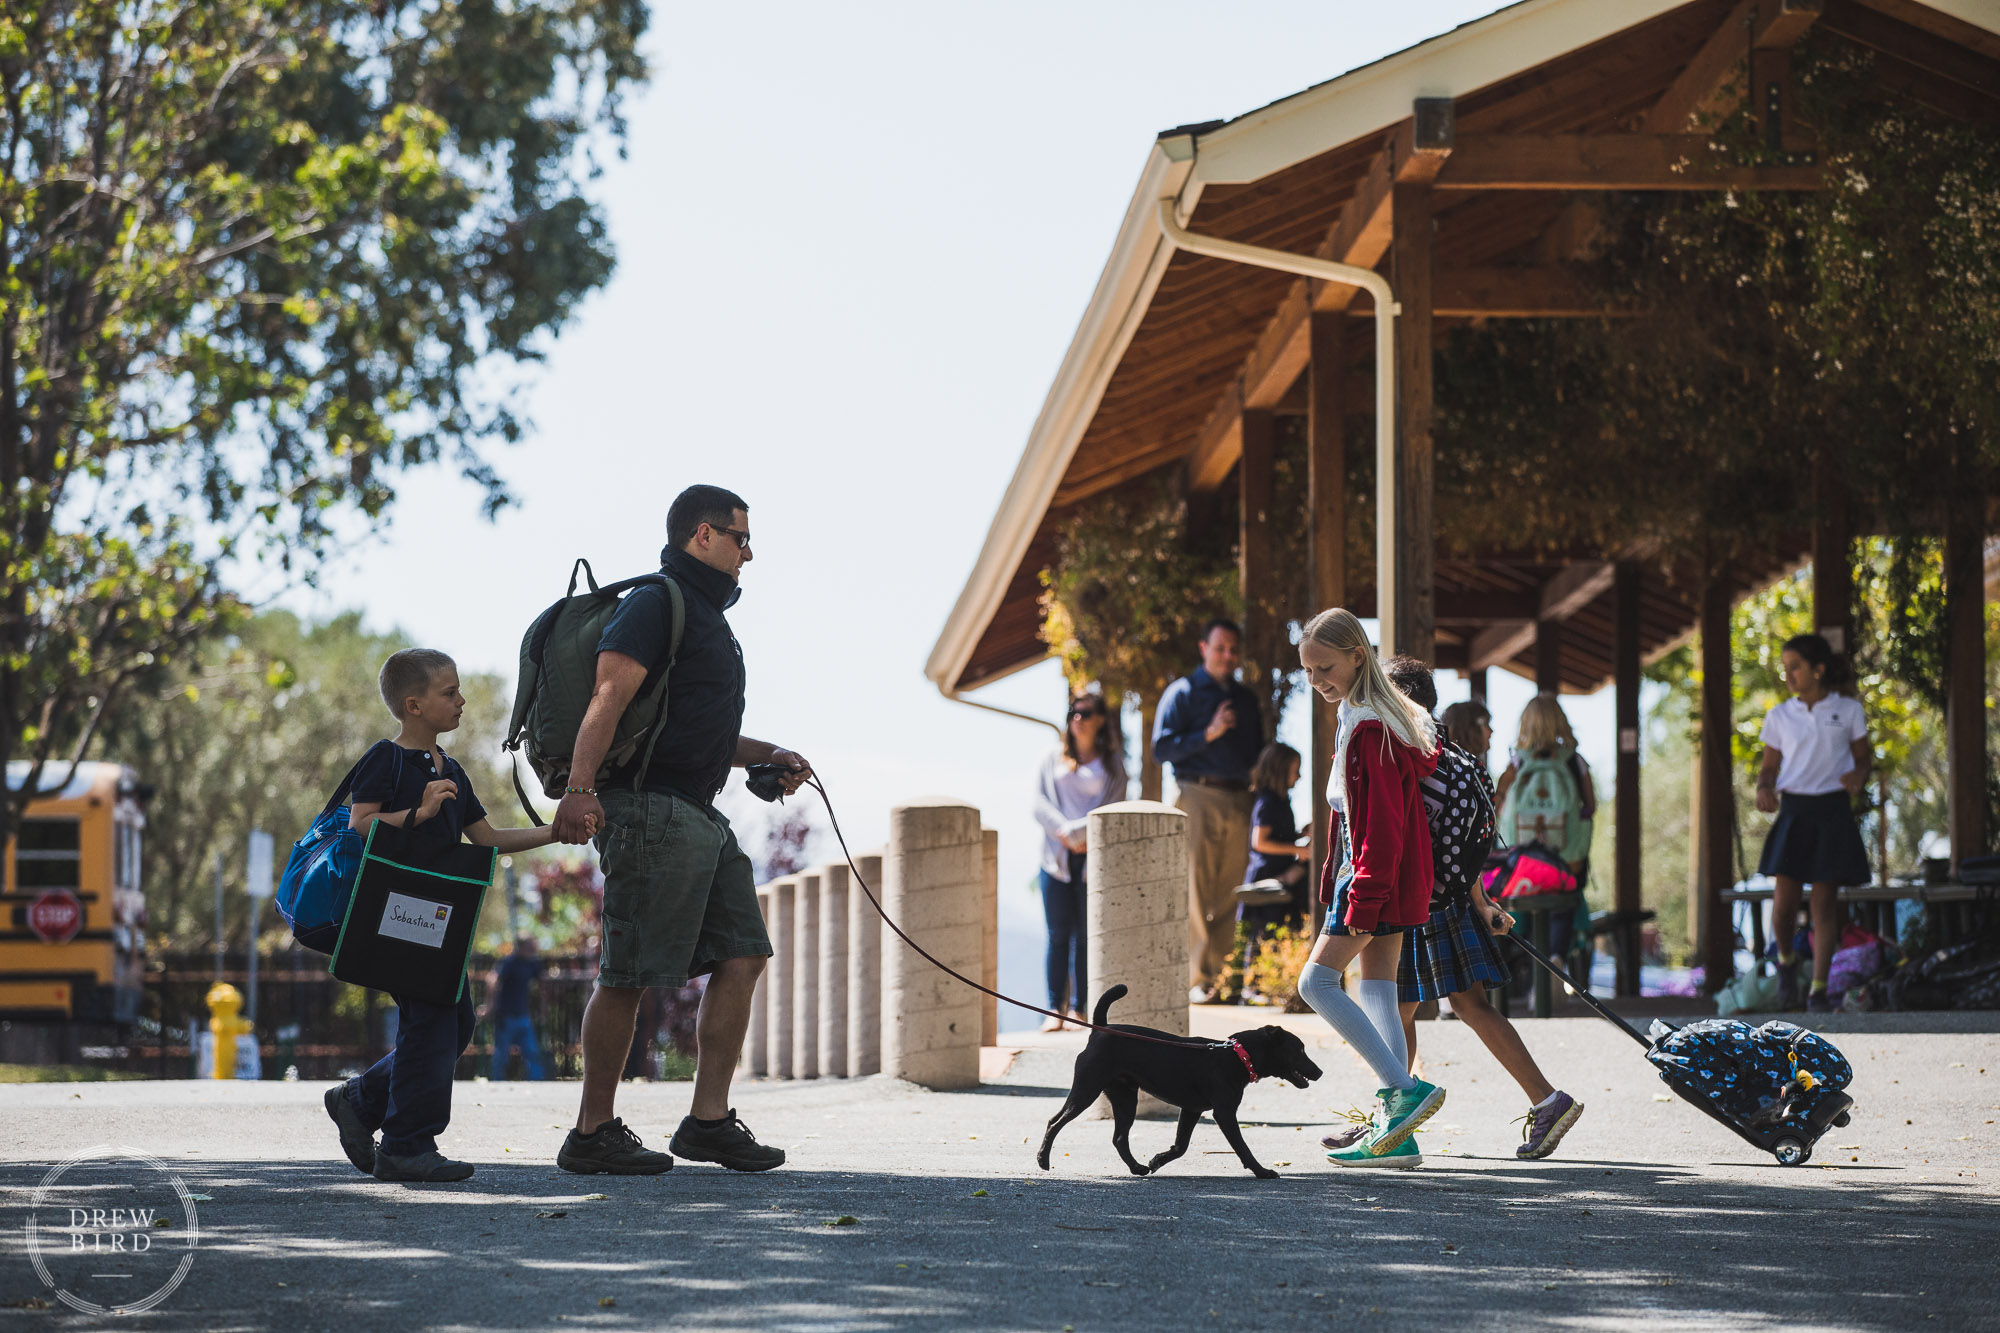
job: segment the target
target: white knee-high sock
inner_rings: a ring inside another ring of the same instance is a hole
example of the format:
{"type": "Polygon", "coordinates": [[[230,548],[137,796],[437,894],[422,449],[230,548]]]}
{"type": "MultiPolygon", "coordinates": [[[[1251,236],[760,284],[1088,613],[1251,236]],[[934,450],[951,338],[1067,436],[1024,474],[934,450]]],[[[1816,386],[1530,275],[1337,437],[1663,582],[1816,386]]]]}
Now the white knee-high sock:
{"type": "Polygon", "coordinates": [[[1355,998],[1358,1005],[1377,1029],[1390,1053],[1406,1073],[1409,1063],[1408,1047],[1400,1013],[1397,982],[1365,979],[1358,981],[1355,998]]]}
{"type": "Polygon", "coordinates": [[[1400,1062],[1385,1042],[1366,1012],[1340,988],[1338,971],[1309,961],[1301,971],[1298,986],[1299,996],[1362,1057],[1385,1087],[1408,1088],[1414,1083],[1407,1071],[1407,1055],[1400,1062]]]}

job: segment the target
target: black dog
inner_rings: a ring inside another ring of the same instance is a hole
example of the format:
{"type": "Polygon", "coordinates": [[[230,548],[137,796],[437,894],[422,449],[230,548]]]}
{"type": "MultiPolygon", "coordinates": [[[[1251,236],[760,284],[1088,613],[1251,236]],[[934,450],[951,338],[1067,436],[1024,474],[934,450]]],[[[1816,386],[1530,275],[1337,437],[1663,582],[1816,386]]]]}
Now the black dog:
{"type": "MultiPolygon", "coordinates": [[[[1258,1163],[1244,1141],[1235,1115],[1245,1089],[1256,1077],[1279,1077],[1302,1089],[1322,1074],[1297,1036],[1275,1024],[1244,1031],[1221,1043],[1181,1037],[1134,1025],[1116,1025],[1112,1030],[1162,1039],[1172,1045],[1093,1032],[1075,1067],[1072,1086],[1065,1104],[1049,1122],[1037,1159],[1041,1169],[1049,1170],[1051,1145],[1062,1128],[1093,1105],[1100,1094],[1108,1098],[1114,1114],[1114,1145],[1134,1175],[1147,1175],[1186,1153],[1194,1129],[1204,1112],[1209,1112],[1244,1165],[1261,1179],[1277,1178],[1278,1173],[1258,1163]],[[1174,1146],[1142,1165],[1130,1152],[1129,1139],[1140,1090],[1182,1109],[1174,1146]]],[[[1099,997],[1092,1022],[1104,1027],[1110,1005],[1128,992],[1124,985],[1115,985],[1099,997]]]]}

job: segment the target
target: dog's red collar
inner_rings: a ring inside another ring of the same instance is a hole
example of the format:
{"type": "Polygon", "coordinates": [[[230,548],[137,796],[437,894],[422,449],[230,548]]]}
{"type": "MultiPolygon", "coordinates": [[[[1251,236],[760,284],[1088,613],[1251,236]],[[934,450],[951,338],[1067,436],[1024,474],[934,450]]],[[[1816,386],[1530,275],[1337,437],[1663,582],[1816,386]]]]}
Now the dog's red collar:
{"type": "Polygon", "coordinates": [[[1239,1040],[1231,1039],[1229,1043],[1230,1048],[1241,1062],[1252,1083],[1258,1081],[1260,1076],[1255,1069],[1247,1052],[1239,1040]]]}

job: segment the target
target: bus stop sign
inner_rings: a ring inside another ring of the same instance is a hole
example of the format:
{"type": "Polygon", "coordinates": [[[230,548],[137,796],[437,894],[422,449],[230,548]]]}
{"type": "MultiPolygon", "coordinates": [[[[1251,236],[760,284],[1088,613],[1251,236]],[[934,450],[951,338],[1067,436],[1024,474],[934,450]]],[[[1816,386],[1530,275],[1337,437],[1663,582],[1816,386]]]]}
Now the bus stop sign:
{"type": "Polygon", "coordinates": [[[44,942],[65,943],[73,939],[81,930],[84,918],[82,902],[68,890],[55,889],[43,892],[34,899],[27,910],[27,923],[34,934],[44,942]]]}

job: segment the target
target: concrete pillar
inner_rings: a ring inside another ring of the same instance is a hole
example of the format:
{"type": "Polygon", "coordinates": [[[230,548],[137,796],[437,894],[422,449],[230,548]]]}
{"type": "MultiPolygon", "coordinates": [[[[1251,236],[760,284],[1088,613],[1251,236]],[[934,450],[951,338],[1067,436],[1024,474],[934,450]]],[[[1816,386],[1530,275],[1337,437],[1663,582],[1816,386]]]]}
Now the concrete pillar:
{"type": "Polygon", "coordinates": [[[770,932],[773,954],[766,969],[770,999],[768,1007],[768,1046],[769,1076],[776,1078],[794,1077],[793,1042],[794,990],[794,944],[796,879],[780,879],[769,886],[770,932]]]}
{"type": "Polygon", "coordinates": [[[846,864],[830,864],[822,869],[819,901],[818,1008],[818,1063],[820,1075],[827,1077],[846,1077],[848,1070],[848,948],[850,872],[846,864]]]}
{"type": "Polygon", "coordinates": [[[819,1076],[819,932],[821,875],[813,872],[800,875],[794,903],[793,1024],[793,1076],[800,1079],[815,1078],[819,1076]]]}
{"type": "MultiPolygon", "coordinates": [[[[982,829],[982,895],[981,904],[982,962],[979,980],[990,989],[998,989],[998,945],[997,932],[999,871],[997,830],[982,829]]],[[[981,995],[981,1045],[997,1045],[997,998],[981,995]]]]}
{"type": "Polygon", "coordinates": [[[1190,1029],[1186,985],[1188,959],[1187,816],[1167,805],[1144,801],[1115,803],[1094,810],[1088,818],[1087,907],[1087,965],[1090,994],[1083,999],[1087,1014],[1093,1011],[1097,996],[1112,985],[1125,984],[1129,992],[1112,1010],[1113,1021],[1143,1025],[1186,1036],[1190,1029]]]}
{"type": "MultiPolygon", "coordinates": [[[[745,1043],[745,1066],[750,1077],[761,1078],[769,1076],[769,1000],[771,985],[771,967],[767,965],[760,974],[753,992],[751,1013],[745,1043]]],[[[768,937],[771,927],[770,887],[759,886],[757,893],[758,904],[768,937]]]]}
{"type": "Polygon", "coordinates": [[[848,899],[847,1077],[860,1077],[881,1072],[881,944],[883,933],[880,915],[868,894],[872,892],[878,900],[883,891],[882,872],[884,860],[882,853],[871,853],[855,859],[861,882],[852,883],[848,899]]]}
{"type": "MultiPolygon", "coordinates": [[[[965,802],[935,796],[892,807],[882,904],[898,925],[937,959],[968,977],[978,977],[981,967],[982,842],[978,810],[965,802]]],[[[882,940],[882,976],[881,1071],[938,1090],[977,1086],[979,1069],[980,993],[938,970],[892,933],[882,940]]]]}

